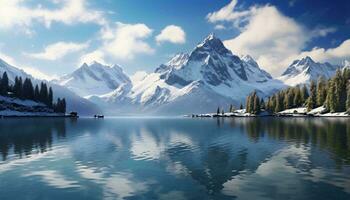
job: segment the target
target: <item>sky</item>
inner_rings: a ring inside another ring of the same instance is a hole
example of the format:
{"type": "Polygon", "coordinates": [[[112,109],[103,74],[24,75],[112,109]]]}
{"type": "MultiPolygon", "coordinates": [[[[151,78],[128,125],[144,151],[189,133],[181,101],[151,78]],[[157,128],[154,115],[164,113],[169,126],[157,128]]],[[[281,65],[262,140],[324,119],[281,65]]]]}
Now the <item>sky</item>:
{"type": "Polygon", "coordinates": [[[274,76],[280,75],[293,60],[308,56],[319,62],[328,62],[341,65],[345,60],[350,60],[350,1],[344,0],[237,0],[89,0],[0,0],[0,58],[22,69],[36,77],[46,79],[53,79],[73,71],[85,62],[90,64],[94,60],[108,65],[119,64],[127,74],[131,75],[138,71],[144,71],[151,72],[162,63],[166,63],[171,57],[180,52],[189,52],[210,33],[215,33],[233,53],[239,56],[249,54],[256,60],[260,66],[274,76]]]}

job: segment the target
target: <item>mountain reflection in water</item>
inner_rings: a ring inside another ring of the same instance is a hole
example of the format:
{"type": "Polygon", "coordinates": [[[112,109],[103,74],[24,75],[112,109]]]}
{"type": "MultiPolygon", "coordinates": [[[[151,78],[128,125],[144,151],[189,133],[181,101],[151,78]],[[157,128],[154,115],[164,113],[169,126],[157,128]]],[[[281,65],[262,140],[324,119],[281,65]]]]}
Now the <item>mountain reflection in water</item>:
{"type": "Polygon", "coordinates": [[[89,119],[12,119],[0,120],[0,152],[2,156],[0,165],[0,191],[0,199],[35,199],[48,197],[55,199],[104,199],[142,198],[149,199],[258,199],[350,199],[350,127],[348,119],[336,118],[245,118],[223,119],[116,118],[103,120],[89,119]]]}

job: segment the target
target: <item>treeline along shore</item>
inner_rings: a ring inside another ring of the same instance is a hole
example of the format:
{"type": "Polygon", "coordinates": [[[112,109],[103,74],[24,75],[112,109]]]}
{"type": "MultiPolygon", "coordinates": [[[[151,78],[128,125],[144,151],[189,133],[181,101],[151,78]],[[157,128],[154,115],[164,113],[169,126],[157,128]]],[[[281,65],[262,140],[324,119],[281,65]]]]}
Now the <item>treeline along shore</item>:
{"type": "Polygon", "coordinates": [[[222,108],[218,107],[215,113],[199,114],[192,114],[191,117],[266,117],[268,116],[283,117],[350,117],[350,69],[346,68],[342,70],[337,70],[335,76],[327,80],[323,77],[319,77],[318,81],[311,81],[309,86],[305,85],[298,85],[294,87],[290,87],[282,90],[266,98],[260,98],[257,92],[253,91],[246,99],[245,106],[241,104],[239,109],[235,109],[233,105],[230,105],[227,112],[222,108]]]}
{"type": "Polygon", "coordinates": [[[53,100],[54,92],[51,87],[48,87],[46,83],[42,82],[39,84],[33,84],[31,79],[29,78],[22,79],[22,77],[16,77],[11,85],[8,77],[7,72],[4,72],[0,78],[0,118],[7,117],[65,117],[74,115],[77,116],[77,113],[66,114],[66,102],[65,98],[59,98],[55,101],[53,100]]]}

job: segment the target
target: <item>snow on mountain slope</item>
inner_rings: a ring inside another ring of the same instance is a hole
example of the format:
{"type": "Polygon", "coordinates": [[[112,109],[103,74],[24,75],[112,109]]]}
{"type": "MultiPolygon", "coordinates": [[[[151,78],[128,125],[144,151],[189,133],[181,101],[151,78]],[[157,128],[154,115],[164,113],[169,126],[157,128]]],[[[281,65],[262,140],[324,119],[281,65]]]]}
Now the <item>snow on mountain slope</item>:
{"type": "Polygon", "coordinates": [[[0,58],[0,75],[2,76],[4,72],[6,72],[8,76],[9,80],[11,84],[14,83],[14,80],[16,76],[24,77],[33,78],[33,77],[22,70],[12,66],[0,58]]]}
{"type": "Polygon", "coordinates": [[[54,82],[66,87],[80,96],[84,97],[94,95],[102,95],[111,92],[123,84],[131,84],[131,80],[129,78],[118,65],[110,66],[103,65],[97,62],[93,62],[90,66],[85,63],[79,68],[72,73],[64,76],[54,82]]]}
{"type": "MultiPolygon", "coordinates": [[[[51,86],[54,92],[54,99],[59,98],[65,98],[67,103],[67,111],[72,111],[72,110],[76,111],[81,115],[90,115],[103,112],[98,108],[99,107],[86,99],[80,97],[68,89],[62,86],[56,84],[52,82],[48,82],[48,85],[51,86]]],[[[12,85],[16,76],[24,78],[29,78],[32,80],[33,84],[38,84],[43,80],[39,80],[34,78],[30,75],[19,69],[6,63],[4,60],[0,59],[0,73],[1,75],[6,71],[8,75],[10,84],[11,83],[12,85]]]]}
{"type": "Polygon", "coordinates": [[[246,96],[254,90],[257,90],[260,95],[264,96],[268,95],[284,86],[281,81],[272,79],[271,75],[259,68],[258,64],[249,56],[242,57],[242,59],[235,55],[224,46],[220,39],[211,34],[202,42],[195,47],[189,54],[183,53],[175,55],[170,61],[165,64],[160,65],[154,72],[137,78],[133,78],[132,86],[121,86],[114,91],[105,95],[96,96],[89,98],[97,102],[101,102],[101,100],[114,104],[120,111],[126,107],[141,110],[145,112],[166,113],[177,113],[181,114],[195,111],[206,112],[215,110],[217,106],[226,106],[230,104],[238,104],[245,101],[246,96]],[[124,106],[128,104],[133,106],[124,106]]]}
{"type": "Polygon", "coordinates": [[[331,63],[319,63],[314,61],[309,57],[305,57],[304,59],[298,60],[293,61],[293,62],[280,77],[276,78],[282,81],[283,82],[287,85],[294,86],[300,84],[306,84],[310,83],[311,80],[316,80],[321,76],[325,77],[327,79],[332,77],[335,73],[338,68],[340,68],[339,66],[335,66],[330,64],[331,63]]]}

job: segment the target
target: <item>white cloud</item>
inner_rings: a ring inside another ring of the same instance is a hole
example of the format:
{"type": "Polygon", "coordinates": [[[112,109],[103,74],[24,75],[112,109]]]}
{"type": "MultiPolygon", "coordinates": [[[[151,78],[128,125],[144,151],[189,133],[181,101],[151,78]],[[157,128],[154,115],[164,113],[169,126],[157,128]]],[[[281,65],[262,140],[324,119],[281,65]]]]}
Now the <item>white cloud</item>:
{"type": "Polygon", "coordinates": [[[214,29],[217,30],[223,30],[227,28],[223,25],[221,24],[220,24],[216,25],[215,25],[214,29]]]}
{"type": "Polygon", "coordinates": [[[333,48],[328,48],[328,49],[316,47],[309,51],[304,51],[300,53],[300,54],[296,56],[291,56],[294,57],[301,58],[306,56],[310,56],[311,57],[315,60],[319,62],[330,62],[339,64],[341,63],[345,60],[349,60],[350,58],[350,39],[348,39],[344,41],[338,46],[333,48]]]}
{"type": "Polygon", "coordinates": [[[105,56],[103,52],[99,50],[94,50],[96,51],[93,51],[82,56],[80,59],[79,65],[83,64],[84,63],[90,64],[95,61],[96,61],[103,64],[107,64],[105,60],[105,56]]]}
{"type": "Polygon", "coordinates": [[[30,27],[34,21],[44,23],[46,27],[50,27],[51,23],[56,22],[61,22],[65,24],[84,23],[88,23],[88,22],[100,24],[105,24],[106,22],[102,12],[93,10],[87,8],[85,0],[55,0],[54,3],[57,4],[58,8],[52,9],[44,8],[39,4],[33,7],[28,6],[27,2],[23,0],[0,0],[0,19],[1,29],[8,29],[16,27],[17,28],[23,29],[24,32],[31,33],[30,27]]]}
{"type": "Polygon", "coordinates": [[[303,48],[304,49],[307,42],[316,37],[323,37],[336,30],[333,28],[320,28],[310,31],[300,24],[291,18],[284,15],[274,6],[270,5],[260,6],[253,6],[246,10],[237,11],[237,0],[232,0],[231,3],[216,12],[209,13],[207,17],[208,21],[212,23],[219,22],[232,22],[241,31],[239,35],[231,39],[224,41],[225,46],[231,50],[234,54],[243,55],[248,54],[255,58],[261,67],[275,76],[281,74],[290,63],[286,63],[286,59],[300,54],[303,48]]]}
{"type": "Polygon", "coordinates": [[[25,55],[26,55],[33,58],[47,60],[56,60],[62,58],[68,54],[71,53],[75,52],[80,51],[88,46],[88,44],[86,43],[82,43],[64,42],[58,42],[47,46],[44,50],[43,52],[37,53],[25,53],[25,55]]]}
{"type": "Polygon", "coordinates": [[[114,59],[118,59],[127,60],[134,59],[135,55],[142,54],[153,54],[155,50],[145,41],[148,38],[152,35],[153,30],[144,24],[126,24],[118,22],[113,25],[114,26],[107,25],[102,28],[100,35],[100,39],[102,42],[101,47],[97,49],[92,52],[85,55],[80,60],[84,62],[89,62],[94,61],[94,59],[104,62],[104,58],[108,56],[114,59]]]}
{"type": "Polygon", "coordinates": [[[177,44],[181,44],[185,43],[186,39],[186,35],[184,31],[181,27],[174,25],[168,25],[162,30],[160,34],[156,36],[156,40],[159,45],[162,42],[169,42],[177,44]]]}
{"type": "Polygon", "coordinates": [[[221,22],[233,22],[237,27],[241,26],[239,25],[244,22],[248,19],[252,12],[255,8],[253,7],[249,10],[237,11],[236,8],[238,1],[239,0],[232,0],[230,3],[219,10],[215,12],[209,13],[207,16],[208,21],[212,23],[221,22]]]}
{"type": "Polygon", "coordinates": [[[118,58],[123,59],[132,59],[137,54],[152,54],[154,51],[154,49],[150,47],[148,43],[143,40],[147,39],[147,38],[152,35],[152,31],[147,25],[143,24],[125,24],[118,22],[115,27],[109,28],[103,33],[102,38],[105,40],[103,49],[111,55],[118,58]]]}

